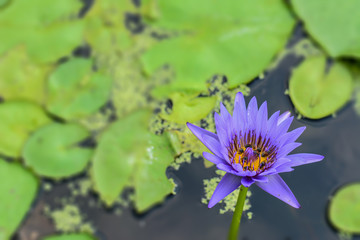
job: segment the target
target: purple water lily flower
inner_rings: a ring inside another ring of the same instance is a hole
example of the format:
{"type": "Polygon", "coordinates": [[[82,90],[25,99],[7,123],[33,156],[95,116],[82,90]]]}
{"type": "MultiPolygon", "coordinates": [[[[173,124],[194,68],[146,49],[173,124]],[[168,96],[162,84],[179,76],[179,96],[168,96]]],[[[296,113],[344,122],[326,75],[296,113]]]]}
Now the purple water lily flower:
{"type": "Polygon", "coordinates": [[[190,123],[186,124],[193,133],[213,154],[204,151],[203,156],[208,160],[216,164],[217,168],[226,172],[226,173],[215,190],[209,202],[208,207],[211,208],[229,194],[238,188],[241,184],[245,187],[248,187],[254,183],[263,190],[296,208],[300,208],[300,205],[290,189],[279,175],[279,173],[292,171],[295,166],[321,161],[324,157],[320,155],[307,153],[303,153],[287,155],[293,150],[302,144],[295,142],[305,129],[305,127],[301,127],[289,132],[288,131],[293,119],[288,111],[280,115],[280,111],[275,112],[268,120],[267,104],[266,101],[258,109],[256,97],[252,98],[246,110],[244,96],[240,92],[236,94],[233,115],[229,113],[222,103],[220,106],[220,115],[217,113],[214,115],[217,135],[190,123]]]}

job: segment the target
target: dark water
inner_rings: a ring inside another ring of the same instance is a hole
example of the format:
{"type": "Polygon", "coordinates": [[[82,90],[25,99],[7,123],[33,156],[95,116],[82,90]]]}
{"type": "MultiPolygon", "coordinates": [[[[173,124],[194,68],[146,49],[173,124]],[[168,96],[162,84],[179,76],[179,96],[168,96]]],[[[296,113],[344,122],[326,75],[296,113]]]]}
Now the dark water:
{"type": "MultiPolygon", "coordinates": [[[[325,158],[322,162],[298,167],[291,173],[281,174],[303,207],[299,209],[295,209],[266,193],[254,185],[250,188],[253,194],[250,200],[252,205],[253,218],[250,220],[243,218],[239,240],[265,239],[274,240],[323,239],[328,240],[339,239],[338,235],[329,225],[326,218],[326,209],[329,198],[337,188],[347,183],[360,180],[360,147],[360,117],[356,115],[353,109],[353,101],[340,110],[335,118],[330,117],[317,121],[302,119],[293,121],[292,128],[306,125],[308,127],[298,141],[304,143],[292,153],[302,152],[323,154],[325,158]]],[[[203,179],[215,176],[215,168],[205,169],[201,160],[194,160],[192,164],[184,164],[179,171],[169,170],[168,174],[174,177],[179,185],[177,195],[169,198],[163,204],[140,216],[135,214],[130,208],[125,208],[120,216],[114,215],[114,211],[88,207],[89,198],[97,199],[96,194],[86,199],[79,198],[77,203],[97,229],[97,236],[104,240],[141,239],[153,240],[214,239],[226,239],[232,215],[228,214],[219,215],[219,205],[210,210],[200,202],[204,194],[203,189],[203,179]]],[[[289,110],[294,114],[294,109],[288,96],[284,95],[291,71],[301,60],[293,56],[289,56],[282,61],[276,69],[266,74],[264,80],[256,80],[250,84],[251,93],[246,102],[253,96],[257,97],[259,103],[268,100],[269,115],[278,110],[284,111],[289,110]]],[[[27,240],[31,239],[28,234],[35,229],[42,234],[49,234],[54,232],[53,224],[40,214],[38,210],[43,206],[44,202],[55,203],[54,199],[69,194],[66,186],[69,181],[54,185],[54,190],[49,193],[43,191],[36,202],[34,208],[23,225],[15,239],[27,240]]],[[[302,34],[299,26],[292,41],[299,39],[302,34]]]]}

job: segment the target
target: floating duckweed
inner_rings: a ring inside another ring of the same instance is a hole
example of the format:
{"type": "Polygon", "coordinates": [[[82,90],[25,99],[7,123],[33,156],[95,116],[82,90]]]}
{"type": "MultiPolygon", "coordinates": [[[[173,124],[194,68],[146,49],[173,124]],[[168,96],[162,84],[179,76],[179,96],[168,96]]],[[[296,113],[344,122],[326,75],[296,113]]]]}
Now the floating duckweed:
{"type": "MultiPolygon", "coordinates": [[[[163,102],[158,105],[157,113],[160,113],[153,116],[150,122],[150,130],[156,134],[162,134],[163,132],[167,132],[172,145],[177,155],[174,162],[171,166],[177,171],[182,163],[191,163],[191,159],[202,158],[202,153],[208,149],[189,131],[185,124],[181,124],[173,122],[170,119],[166,120],[160,117],[161,114],[167,114],[171,113],[171,103],[170,106],[167,102],[163,102]]],[[[243,85],[233,89],[229,89],[226,77],[218,75],[220,76],[215,76],[207,82],[208,88],[208,93],[200,93],[198,97],[207,96],[216,96],[216,103],[214,109],[204,118],[194,123],[211,132],[215,132],[215,125],[213,115],[214,111],[219,111],[219,106],[221,101],[229,110],[233,109],[233,104],[236,93],[240,91],[245,95],[249,95],[250,90],[247,86],[243,85]]],[[[205,167],[211,167],[213,164],[205,159],[204,162],[205,167]]]]}
{"type": "Polygon", "coordinates": [[[339,234],[338,232],[338,236],[340,240],[352,240],[353,238],[353,236],[351,234],[347,233],[340,232],[339,234]]]}
{"type": "Polygon", "coordinates": [[[93,132],[98,132],[104,129],[108,124],[110,120],[113,115],[114,114],[112,110],[108,108],[104,108],[106,109],[101,109],[101,110],[85,118],[80,119],[78,120],[80,124],[87,128],[89,130],[93,132]]]}
{"type": "MultiPolygon", "coordinates": [[[[209,202],[216,187],[225,173],[225,172],[218,170],[217,169],[216,174],[219,176],[208,179],[204,179],[203,181],[204,185],[205,195],[201,200],[202,203],[207,205],[209,202]]],[[[224,203],[224,207],[219,210],[220,214],[223,214],[227,212],[234,212],[239,192],[239,188],[230,194],[221,201],[220,202],[220,203],[224,203]]],[[[244,205],[243,211],[248,211],[251,207],[251,205],[249,199],[251,196],[251,191],[247,191],[247,198],[244,205]]],[[[248,219],[252,219],[252,212],[247,212],[247,215],[248,219]]]]}
{"type": "Polygon", "coordinates": [[[185,152],[183,153],[179,156],[175,158],[175,160],[171,165],[171,167],[175,169],[175,170],[179,170],[181,164],[182,165],[184,163],[191,163],[192,157],[194,154],[191,152],[185,152]]]}
{"type": "Polygon", "coordinates": [[[79,207],[73,204],[67,204],[61,209],[51,211],[49,207],[44,208],[45,215],[46,215],[54,221],[55,227],[57,231],[60,231],[65,233],[76,232],[83,232],[92,233],[95,231],[91,223],[83,221],[85,217],[81,214],[79,207]]]}
{"type": "Polygon", "coordinates": [[[92,184],[91,179],[87,178],[83,178],[76,181],[72,182],[71,181],[68,185],[69,190],[71,191],[71,195],[75,197],[76,196],[81,196],[86,197],[91,190],[92,188],[92,184]]]}
{"type": "Polygon", "coordinates": [[[45,182],[43,185],[43,187],[44,191],[48,191],[47,192],[52,190],[52,186],[53,187],[51,183],[45,182]]]}
{"type": "Polygon", "coordinates": [[[291,55],[294,55],[298,57],[309,58],[307,57],[317,56],[323,54],[323,50],[322,52],[318,47],[315,46],[311,39],[305,38],[297,42],[292,46],[288,48],[284,48],[277,56],[275,60],[273,62],[268,68],[268,70],[272,70],[276,68],[282,60],[283,61],[287,56],[291,55]]]}

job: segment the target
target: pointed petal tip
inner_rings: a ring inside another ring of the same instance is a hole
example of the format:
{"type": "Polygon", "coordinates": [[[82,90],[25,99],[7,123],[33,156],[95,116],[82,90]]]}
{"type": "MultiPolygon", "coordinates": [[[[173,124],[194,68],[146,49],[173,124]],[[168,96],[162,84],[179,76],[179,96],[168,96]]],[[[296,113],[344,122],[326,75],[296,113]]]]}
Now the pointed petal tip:
{"type": "Polygon", "coordinates": [[[241,99],[241,97],[244,101],[244,96],[242,92],[238,92],[235,97],[235,101],[237,101],[241,99]]]}

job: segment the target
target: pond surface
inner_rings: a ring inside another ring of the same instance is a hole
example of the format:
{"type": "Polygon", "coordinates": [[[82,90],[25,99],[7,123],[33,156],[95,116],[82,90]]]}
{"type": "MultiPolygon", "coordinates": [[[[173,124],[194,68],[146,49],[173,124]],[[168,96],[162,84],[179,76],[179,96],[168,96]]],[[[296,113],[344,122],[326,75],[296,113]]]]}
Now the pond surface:
{"type": "MultiPolygon", "coordinates": [[[[324,160],[318,163],[297,167],[294,172],[281,174],[301,204],[301,209],[295,209],[268,194],[254,185],[250,188],[252,195],[250,199],[253,216],[251,220],[244,217],[241,228],[241,233],[239,239],[250,240],[254,239],[286,240],[307,239],[311,240],[320,239],[339,239],[338,233],[334,231],[328,223],[326,215],[328,200],[337,188],[351,182],[359,181],[360,157],[360,149],[358,145],[360,138],[359,116],[355,114],[352,101],[338,112],[335,117],[328,117],[322,120],[294,119],[291,129],[305,125],[307,128],[298,140],[303,144],[292,153],[304,152],[320,154],[326,156],[324,160]]],[[[85,220],[91,222],[97,231],[95,235],[104,240],[139,239],[157,240],[164,239],[178,240],[187,239],[226,239],[228,229],[232,217],[230,213],[219,214],[219,206],[209,209],[200,201],[204,194],[203,180],[216,176],[214,167],[205,169],[202,159],[193,159],[191,164],[183,164],[178,171],[168,168],[168,176],[173,177],[178,186],[176,195],[170,197],[162,204],[139,216],[129,207],[123,209],[121,214],[117,215],[113,209],[107,210],[102,207],[89,207],[89,201],[98,201],[98,197],[94,194],[87,197],[77,197],[75,202],[86,216],[85,220]]],[[[250,84],[251,94],[246,98],[247,103],[252,96],[256,96],[259,103],[267,100],[270,114],[278,110],[284,111],[289,110],[294,114],[295,111],[288,96],[284,94],[288,86],[288,82],[291,70],[300,63],[301,59],[293,56],[288,56],[280,62],[276,68],[265,74],[264,79],[258,79],[250,84]]],[[[33,208],[14,239],[28,240],[54,233],[54,225],[40,213],[45,203],[55,207],[60,204],[58,200],[64,196],[69,195],[70,191],[67,186],[74,179],[54,184],[51,192],[42,190],[33,208]],[[32,235],[32,231],[38,231],[40,235],[32,235]]],[[[290,42],[295,42],[302,38],[302,27],[298,26],[293,38],[290,42]]]]}

